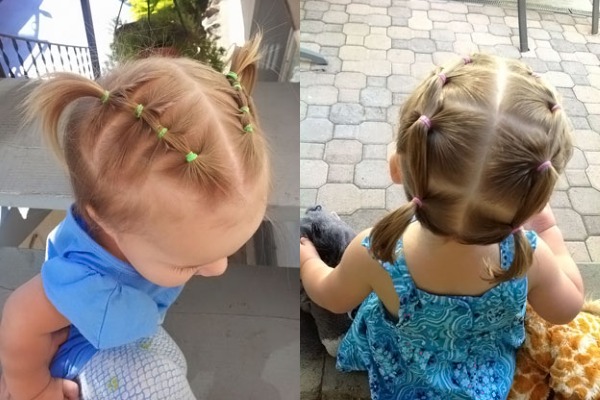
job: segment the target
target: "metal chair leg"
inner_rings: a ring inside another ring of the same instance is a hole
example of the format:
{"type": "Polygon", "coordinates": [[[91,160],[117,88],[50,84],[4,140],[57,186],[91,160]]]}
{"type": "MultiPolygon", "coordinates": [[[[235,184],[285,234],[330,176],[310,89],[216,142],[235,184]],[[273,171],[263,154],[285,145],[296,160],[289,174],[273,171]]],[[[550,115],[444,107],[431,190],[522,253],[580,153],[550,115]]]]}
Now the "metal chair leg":
{"type": "Polygon", "coordinates": [[[592,34],[598,34],[598,28],[600,15],[600,0],[593,0],[592,21],[592,34]]]}
{"type": "Polygon", "coordinates": [[[519,29],[520,47],[520,51],[525,52],[529,51],[528,43],[527,30],[526,4],[526,0],[518,0],[518,23],[519,29]]]}

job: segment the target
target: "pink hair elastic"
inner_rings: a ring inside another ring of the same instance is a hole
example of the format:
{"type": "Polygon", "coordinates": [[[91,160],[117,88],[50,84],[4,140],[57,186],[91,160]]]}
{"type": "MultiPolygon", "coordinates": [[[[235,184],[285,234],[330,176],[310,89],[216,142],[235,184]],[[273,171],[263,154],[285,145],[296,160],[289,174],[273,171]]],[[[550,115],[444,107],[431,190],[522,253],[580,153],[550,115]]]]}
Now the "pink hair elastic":
{"type": "Polygon", "coordinates": [[[523,227],[521,226],[518,227],[512,230],[511,234],[513,234],[517,233],[522,230],[523,230],[523,227]]]}
{"type": "Polygon", "coordinates": [[[468,64],[472,63],[472,60],[470,56],[464,56],[463,59],[465,65],[468,64]]]}
{"type": "Polygon", "coordinates": [[[423,115],[422,114],[419,118],[419,122],[420,121],[427,126],[428,129],[431,128],[431,121],[427,116],[423,115]]]}
{"type": "Polygon", "coordinates": [[[422,200],[418,197],[416,196],[412,198],[411,202],[416,204],[417,208],[421,208],[422,206],[422,200]]]}
{"type": "Polygon", "coordinates": [[[561,109],[561,106],[559,104],[555,104],[551,109],[551,112],[555,112],[557,110],[561,109]]]}
{"type": "Polygon", "coordinates": [[[532,72],[531,75],[535,78],[539,78],[541,77],[540,74],[539,74],[536,72],[532,72]]]}
{"type": "Polygon", "coordinates": [[[537,168],[537,172],[541,172],[546,170],[552,166],[551,162],[552,161],[548,160],[540,164],[537,168]]]}
{"type": "Polygon", "coordinates": [[[444,73],[440,73],[439,75],[438,73],[438,76],[440,79],[442,83],[443,86],[446,82],[447,78],[445,74],[444,73]]]}

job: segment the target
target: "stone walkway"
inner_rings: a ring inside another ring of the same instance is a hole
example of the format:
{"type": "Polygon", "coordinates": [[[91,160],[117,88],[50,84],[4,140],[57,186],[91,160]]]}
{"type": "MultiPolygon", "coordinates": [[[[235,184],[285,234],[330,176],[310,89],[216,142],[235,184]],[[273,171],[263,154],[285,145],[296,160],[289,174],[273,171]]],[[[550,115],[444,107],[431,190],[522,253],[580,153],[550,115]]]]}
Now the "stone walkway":
{"type": "MultiPolygon", "coordinates": [[[[521,59],[556,86],[563,98],[562,105],[573,122],[576,147],[573,158],[559,181],[551,200],[559,225],[577,263],[600,262],[600,60],[600,36],[591,36],[591,17],[527,10],[530,52],[520,54],[516,9],[444,0],[338,0],[316,1],[301,1],[301,47],[324,54],[329,65],[319,66],[305,61],[301,62],[301,208],[318,203],[337,213],[357,230],[371,226],[383,215],[406,201],[401,186],[392,185],[387,169],[387,158],[393,148],[392,143],[400,104],[431,69],[452,57],[478,51],[521,59]]],[[[326,378],[322,380],[324,400],[326,385],[336,385],[334,376],[326,378]]],[[[320,363],[326,371],[332,369],[332,363],[320,363]]],[[[353,398],[342,394],[336,398],[353,398]]],[[[306,394],[303,399],[313,398],[306,394]]]]}

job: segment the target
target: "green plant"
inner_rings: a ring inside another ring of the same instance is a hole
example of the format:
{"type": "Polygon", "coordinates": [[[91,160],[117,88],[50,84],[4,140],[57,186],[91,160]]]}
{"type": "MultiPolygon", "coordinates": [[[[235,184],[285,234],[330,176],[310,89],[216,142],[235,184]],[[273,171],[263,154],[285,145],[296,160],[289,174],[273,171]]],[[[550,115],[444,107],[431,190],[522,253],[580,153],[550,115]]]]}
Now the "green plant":
{"type": "MultiPolygon", "coordinates": [[[[218,47],[214,40],[208,37],[201,24],[198,14],[190,14],[189,9],[178,9],[172,0],[153,1],[137,0],[137,3],[150,4],[151,12],[143,15],[149,8],[140,8],[142,15],[138,20],[118,27],[115,31],[115,36],[112,46],[113,58],[116,62],[128,59],[143,57],[153,54],[166,54],[183,56],[202,61],[209,64],[218,71],[222,71],[224,67],[222,58],[226,50],[218,47]]],[[[136,1],[132,1],[132,7],[135,7],[136,1]]]]}

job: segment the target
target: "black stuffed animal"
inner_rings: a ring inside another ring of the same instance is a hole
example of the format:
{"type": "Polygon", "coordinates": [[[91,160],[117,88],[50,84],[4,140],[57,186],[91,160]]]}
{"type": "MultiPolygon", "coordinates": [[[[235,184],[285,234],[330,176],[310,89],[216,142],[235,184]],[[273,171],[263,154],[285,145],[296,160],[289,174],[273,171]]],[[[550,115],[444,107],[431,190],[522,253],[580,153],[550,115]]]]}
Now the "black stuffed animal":
{"type": "MultiPolygon", "coordinates": [[[[329,266],[333,267],[337,266],[346,248],[357,234],[334,213],[327,213],[320,204],[306,210],[305,216],[301,220],[300,228],[302,237],[308,238],[314,245],[321,259],[329,266]]],[[[301,310],[312,315],[315,321],[320,339],[330,356],[336,357],[339,343],[351,325],[352,321],[348,314],[336,314],[324,309],[311,301],[301,284],[300,295],[301,310]]]]}

